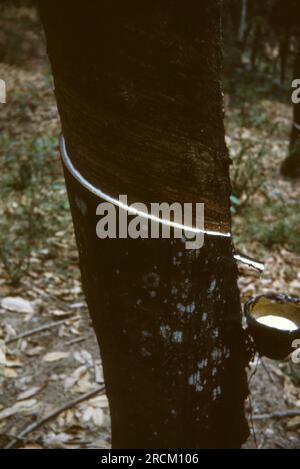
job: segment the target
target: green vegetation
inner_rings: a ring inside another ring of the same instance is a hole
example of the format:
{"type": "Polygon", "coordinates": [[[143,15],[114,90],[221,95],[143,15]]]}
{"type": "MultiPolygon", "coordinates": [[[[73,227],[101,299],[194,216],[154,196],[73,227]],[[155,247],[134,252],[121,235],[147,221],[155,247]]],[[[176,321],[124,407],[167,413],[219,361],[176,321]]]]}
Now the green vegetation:
{"type": "MultiPolygon", "coordinates": [[[[30,138],[22,142],[11,140],[4,134],[0,139],[0,146],[3,153],[2,166],[6,167],[0,190],[1,201],[0,238],[0,256],[11,282],[16,286],[28,271],[33,254],[48,247],[48,251],[55,250],[55,234],[66,229],[71,221],[68,202],[58,159],[58,149],[57,138],[52,137],[38,138],[34,141],[30,138]]],[[[59,256],[52,255],[57,261],[60,266],[59,256]]]]}

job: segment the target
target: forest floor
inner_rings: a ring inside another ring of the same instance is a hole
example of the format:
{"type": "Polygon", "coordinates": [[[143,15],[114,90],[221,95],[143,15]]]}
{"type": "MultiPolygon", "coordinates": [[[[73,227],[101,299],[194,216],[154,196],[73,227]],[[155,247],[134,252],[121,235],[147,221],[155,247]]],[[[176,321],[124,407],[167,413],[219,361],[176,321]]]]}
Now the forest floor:
{"type": "MultiPolygon", "coordinates": [[[[57,138],[60,130],[49,67],[35,18],[31,11],[25,9],[18,13],[23,21],[21,57],[14,61],[10,56],[1,57],[0,76],[7,83],[7,104],[1,105],[0,164],[1,181],[0,214],[0,252],[1,256],[0,281],[0,447],[43,448],[108,448],[110,444],[110,425],[107,399],[103,390],[103,377],[98,348],[81,288],[77,253],[58,151],[57,138]]],[[[249,268],[241,267],[239,283],[243,302],[251,296],[268,291],[283,292],[300,296],[299,213],[300,184],[282,179],[279,175],[279,167],[287,152],[292,107],[276,92],[269,94],[264,87],[254,104],[245,98],[245,89],[241,85],[240,97],[226,91],[226,124],[228,144],[231,156],[239,170],[239,175],[233,169],[233,211],[234,233],[237,246],[243,252],[264,261],[267,266],[261,276],[249,268]],[[249,171],[249,161],[255,166],[254,171],[249,171]]],[[[245,448],[300,448],[300,417],[274,419],[271,414],[277,411],[300,410],[300,374],[289,361],[277,362],[265,359],[263,363],[257,359],[249,371],[251,398],[246,405],[252,431],[245,448]]],[[[6,28],[10,28],[8,16],[5,20],[6,28]]]]}

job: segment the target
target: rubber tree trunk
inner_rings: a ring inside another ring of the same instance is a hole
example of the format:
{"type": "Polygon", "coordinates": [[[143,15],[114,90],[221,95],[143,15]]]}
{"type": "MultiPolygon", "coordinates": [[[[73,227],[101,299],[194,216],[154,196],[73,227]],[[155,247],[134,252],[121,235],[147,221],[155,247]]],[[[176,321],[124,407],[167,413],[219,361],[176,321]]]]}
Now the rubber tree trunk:
{"type": "MultiPolygon", "coordinates": [[[[293,121],[290,136],[289,153],[287,157],[284,161],[281,166],[281,171],[282,175],[292,178],[300,178],[300,103],[293,103],[293,121]]],[[[300,47],[295,56],[293,75],[294,79],[300,79],[300,47]]]]}
{"type": "MultiPolygon", "coordinates": [[[[216,0],[197,0],[186,3],[171,1],[72,1],[42,0],[40,6],[55,83],[55,91],[68,153],[75,166],[86,179],[112,196],[127,194],[129,202],[205,202],[205,227],[224,233],[230,230],[230,214],[229,205],[230,185],[228,171],[230,161],[224,141],[223,110],[220,82],[220,2],[216,0]]],[[[96,207],[100,200],[83,187],[65,170],[66,179],[79,252],[83,284],[100,347],[112,424],[112,447],[117,448],[180,448],[239,447],[249,433],[244,414],[244,401],[247,394],[245,367],[249,360],[242,327],[236,267],[230,238],[206,236],[203,249],[187,250],[179,239],[97,239],[96,234],[96,207]]]]}

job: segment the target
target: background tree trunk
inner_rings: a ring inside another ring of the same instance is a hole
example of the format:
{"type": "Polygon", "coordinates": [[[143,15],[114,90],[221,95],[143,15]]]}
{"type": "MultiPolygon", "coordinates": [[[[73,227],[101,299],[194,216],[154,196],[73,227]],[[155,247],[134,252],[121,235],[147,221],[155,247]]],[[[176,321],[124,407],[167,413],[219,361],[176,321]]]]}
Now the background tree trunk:
{"type": "Polygon", "coordinates": [[[251,60],[251,69],[252,71],[256,70],[257,58],[258,54],[261,49],[261,38],[262,34],[260,21],[258,19],[254,29],[253,41],[252,44],[250,62],[251,60]]]}
{"type": "MultiPolygon", "coordinates": [[[[40,6],[55,83],[55,91],[68,153],[74,164],[87,179],[111,195],[127,194],[130,202],[205,202],[205,227],[222,232],[230,230],[229,194],[230,190],[228,167],[230,162],[224,140],[222,96],[220,82],[220,2],[216,0],[197,0],[186,3],[170,1],[73,1],[42,0],[40,6]]],[[[112,422],[112,446],[122,448],[165,448],[238,447],[248,435],[244,414],[244,400],[247,394],[245,369],[248,359],[241,320],[237,275],[230,238],[206,236],[202,250],[187,251],[180,240],[130,239],[96,239],[96,210],[98,200],[65,171],[79,252],[83,284],[101,351],[112,422]]]]}
{"type": "Polygon", "coordinates": [[[290,41],[291,27],[289,23],[287,23],[281,36],[280,41],[279,47],[280,65],[280,80],[281,84],[284,84],[286,77],[286,73],[288,58],[290,50],[290,41]]]}
{"type": "Polygon", "coordinates": [[[239,28],[238,39],[241,44],[245,43],[244,42],[247,26],[247,0],[242,0],[241,3],[241,9],[240,24],[239,28]]]}

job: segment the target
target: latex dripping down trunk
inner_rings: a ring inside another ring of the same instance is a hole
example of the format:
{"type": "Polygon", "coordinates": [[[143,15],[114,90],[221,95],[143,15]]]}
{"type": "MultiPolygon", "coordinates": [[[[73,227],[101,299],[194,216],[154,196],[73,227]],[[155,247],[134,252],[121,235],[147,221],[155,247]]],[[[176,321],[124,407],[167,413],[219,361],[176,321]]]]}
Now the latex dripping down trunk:
{"type": "MultiPolygon", "coordinates": [[[[222,101],[220,82],[220,1],[191,1],[188,6],[167,0],[163,2],[111,1],[96,2],[43,0],[40,6],[55,83],[55,90],[69,157],[86,179],[112,196],[127,194],[130,202],[205,202],[205,228],[230,232],[228,156],[224,140],[222,101]]],[[[100,200],[79,183],[65,167],[65,175],[79,253],[83,284],[95,331],[99,342],[112,421],[112,447],[117,448],[214,448],[239,447],[249,434],[244,414],[244,401],[248,393],[245,370],[249,357],[242,327],[236,265],[234,261],[231,238],[205,236],[204,247],[188,251],[180,239],[98,239],[96,235],[96,208],[100,200]]]]}

